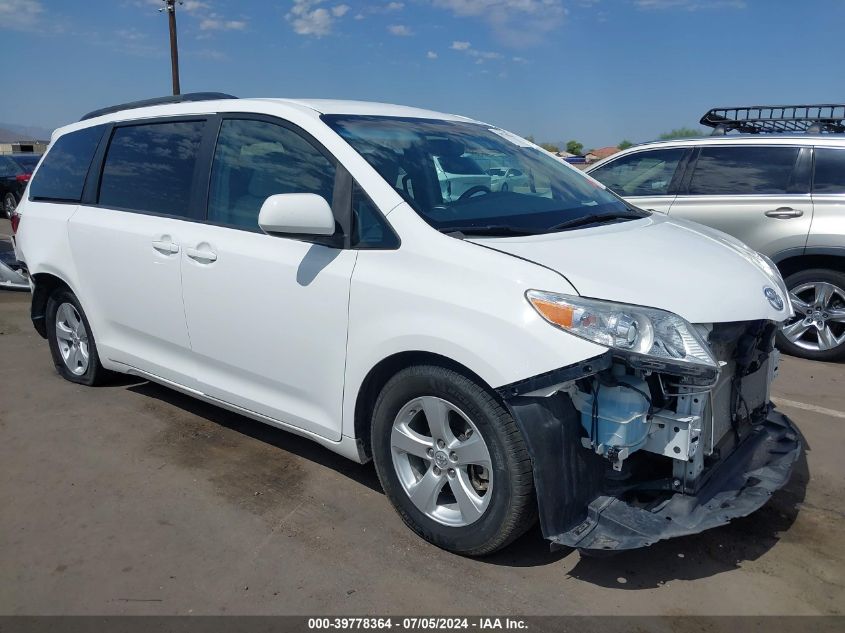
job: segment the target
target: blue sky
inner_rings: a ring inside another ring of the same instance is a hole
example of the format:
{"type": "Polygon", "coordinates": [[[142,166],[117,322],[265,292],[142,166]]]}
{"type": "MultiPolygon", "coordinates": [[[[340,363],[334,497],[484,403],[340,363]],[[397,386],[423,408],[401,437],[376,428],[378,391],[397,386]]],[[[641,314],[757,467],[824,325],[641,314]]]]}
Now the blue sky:
{"type": "MultiPolygon", "coordinates": [[[[354,0],[186,0],[178,10],[183,91],[219,90],[241,96],[331,97],[394,102],[465,114],[544,141],[580,140],[588,147],[649,140],[672,128],[696,125],[703,112],[712,106],[845,101],[845,0],[419,0],[358,2],[354,0]]],[[[0,49],[7,64],[0,106],[0,121],[51,128],[73,120],[88,110],[120,102],[170,93],[167,17],[157,12],[161,0],[0,0],[0,49]]]]}

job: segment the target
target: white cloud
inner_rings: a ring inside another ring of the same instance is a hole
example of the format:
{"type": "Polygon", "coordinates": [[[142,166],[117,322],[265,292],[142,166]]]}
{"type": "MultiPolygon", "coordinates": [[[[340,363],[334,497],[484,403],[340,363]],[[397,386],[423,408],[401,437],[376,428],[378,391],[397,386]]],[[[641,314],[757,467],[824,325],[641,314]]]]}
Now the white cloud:
{"type": "Polygon", "coordinates": [[[200,10],[208,9],[209,5],[205,2],[198,0],[185,0],[183,4],[179,8],[187,12],[194,12],[200,10]]]}
{"type": "Polygon", "coordinates": [[[239,30],[244,30],[248,24],[242,20],[227,20],[216,14],[213,13],[201,19],[199,25],[200,30],[205,31],[216,30],[216,31],[239,30]]]}
{"type": "Polygon", "coordinates": [[[404,2],[390,2],[385,6],[385,10],[390,11],[398,11],[404,8],[404,2]]]}
{"type": "Polygon", "coordinates": [[[427,59],[433,60],[438,58],[438,54],[436,52],[432,51],[428,51],[426,55],[427,59]]]}
{"type": "Polygon", "coordinates": [[[701,9],[723,9],[727,8],[738,9],[743,9],[747,7],[747,3],[743,0],[635,0],[635,4],[638,8],[646,10],[683,9],[694,11],[701,9]]]}
{"type": "Polygon", "coordinates": [[[329,34],[336,19],[343,17],[351,8],[345,4],[336,5],[330,8],[325,8],[319,5],[323,4],[324,0],[294,0],[292,9],[287,13],[286,18],[291,24],[295,32],[299,35],[321,37],[329,34]]]}
{"type": "Polygon", "coordinates": [[[563,0],[432,0],[434,6],[446,9],[458,17],[477,18],[482,20],[490,26],[499,40],[510,46],[518,47],[535,43],[562,24],[568,12],[563,5],[563,0]]]}
{"type": "Polygon", "coordinates": [[[43,12],[43,7],[40,2],[32,0],[0,0],[0,29],[17,30],[28,30],[34,28],[43,12]]]}
{"type": "Polygon", "coordinates": [[[504,56],[500,53],[493,51],[485,51],[476,49],[472,47],[470,42],[464,41],[453,41],[450,49],[462,52],[475,59],[477,64],[483,64],[485,61],[492,60],[502,59],[504,56]]]}
{"type": "Polygon", "coordinates": [[[392,35],[405,37],[410,36],[413,34],[410,28],[405,25],[399,24],[394,25],[389,25],[387,28],[392,35]]]}
{"type": "Polygon", "coordinates": [[[500,53],[492,51],[482,51],[474,49],[469,49],[466,51],[469,56],[476,58],[476,63],[480,64],[487,60],[491,60],[502,59],[504,56],[500,53]]]}

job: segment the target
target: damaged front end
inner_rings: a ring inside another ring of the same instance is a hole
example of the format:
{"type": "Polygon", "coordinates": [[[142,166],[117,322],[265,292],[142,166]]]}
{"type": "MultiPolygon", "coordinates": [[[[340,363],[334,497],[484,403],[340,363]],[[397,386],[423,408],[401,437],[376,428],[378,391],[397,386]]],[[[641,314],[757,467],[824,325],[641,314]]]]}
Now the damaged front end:
{"type": "Polygon", "coordinates": [[[779,355],[773,347],[776,323],[764,320],[693,327],[714,361],[710,366],[681,364],[645,355],[614,350],[574,366],[501,388],[500,393],[523,431],[531,453],[543,535],[554,544],[588,550],[622,550],[648,546],[660,540],[701,532],[761,508],[773,492],[786,484],[801,450],[800,438],[789,419],[771,407],[769,389],[776,374],[779,355]]]}

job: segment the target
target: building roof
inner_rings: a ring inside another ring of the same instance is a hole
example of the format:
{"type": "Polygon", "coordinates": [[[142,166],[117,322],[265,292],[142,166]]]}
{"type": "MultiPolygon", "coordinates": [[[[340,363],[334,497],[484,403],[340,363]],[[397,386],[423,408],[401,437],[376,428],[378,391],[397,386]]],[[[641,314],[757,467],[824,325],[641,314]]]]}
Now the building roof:
{"type": "Polygon", "coordinates": [[[600,159],[606,158],[620,151],[617,147],[613,146],[606,146],[608,147],[599,148],[591,150],[589,153],[595,156],[600,159]]]}

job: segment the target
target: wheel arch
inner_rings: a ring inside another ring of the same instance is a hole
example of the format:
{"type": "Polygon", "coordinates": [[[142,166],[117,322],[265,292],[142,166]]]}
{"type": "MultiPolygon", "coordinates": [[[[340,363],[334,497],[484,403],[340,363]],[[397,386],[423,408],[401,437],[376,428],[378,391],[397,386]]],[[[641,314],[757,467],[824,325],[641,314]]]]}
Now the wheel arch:
{"type": "Polygon", "coordinates": [[[382,359],[367,373],[357,393],[354,409],[354,431],[362,463],[372,459],[370,414],[375,401],[385,384],[398,372],[409,367],[419,365],[433,365],[451,369],[471,379],[490,392],[497,400],[501,400],[495,390],[477,374],[464,365],[448,357],[431,352],[417,350],[399,352],[382,359]]]}
{"type": "Polygon", "coordinates": [[[777,262],[777,266],[784,278],[803,270],[816,269],[829,269],[845,273],[845,255],[821,254],[810,253],[786,258],[777,262]]]}
{"type": "Polygon", "coordinates": [[[34,289],[32,294],[31,311],[31,319],[34,327],[38,333],[43,338],[47,339],[46,320],[46,307],[49,298],[56,289],[62,287],[66,288],[74,292],[70,285],[62,278],[52,273],[45,272],[42,272],[31,275],[34,285],[34,289]]]}

